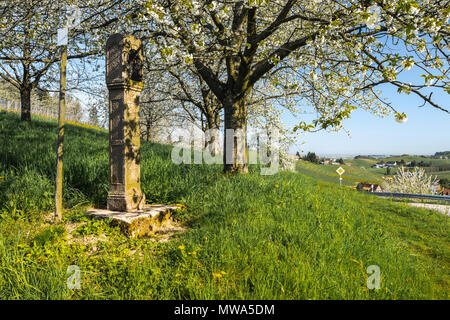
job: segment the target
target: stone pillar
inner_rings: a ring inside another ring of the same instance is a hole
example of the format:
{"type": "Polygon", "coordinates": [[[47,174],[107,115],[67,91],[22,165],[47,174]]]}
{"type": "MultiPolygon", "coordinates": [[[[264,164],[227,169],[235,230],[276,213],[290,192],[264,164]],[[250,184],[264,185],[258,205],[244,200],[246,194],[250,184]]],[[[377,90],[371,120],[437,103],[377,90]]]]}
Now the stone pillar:
{"type": "Polygon", "coordinates": [[[109,139],[110,189],[107,200],[107,209],[114,211],[141,211],[145,203],[145,197],[140,188],[140,137],[139,114],[139,97],[143,87],[143,58],[141,41],[131,36],[124,36],[120,34],[114,34],[106,42],[106,81],[109,92],[109,139]]]}

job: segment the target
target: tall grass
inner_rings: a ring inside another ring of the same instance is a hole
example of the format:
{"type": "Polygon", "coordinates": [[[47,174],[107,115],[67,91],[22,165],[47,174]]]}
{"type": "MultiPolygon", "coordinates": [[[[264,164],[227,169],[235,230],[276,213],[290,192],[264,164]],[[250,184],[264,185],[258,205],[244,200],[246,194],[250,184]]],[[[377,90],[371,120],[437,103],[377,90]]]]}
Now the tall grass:
{"type": "Polygon", "coordinates": [[[150,239],[128,239],[115,227],[104,221],[92,222],[85,217],[84,204],[103,205],[106,198],[108,182],[107,132],[67,125],[66,132],[64,175],[65,205],[74,208],[67,211],[62,226],[72,223],[85,223],[78,235],[79,239],[106,234],[107,241],[86,244],[82,242],[69,243],[64,232],[42,223],[41,214],[52,209],[56,122],[35,121],[30,124],[21,124],[17,116],[0,112],[0,176],[6,177],[0,183],[0,299],[295,299],[448,299],[450,255],[448,216],[368,196],[296,173],[279,173],[273,176],[260,176],[256,167],[249,175],[226,177],[222,175],[220,166],[194,165],[174,165],[170,160],[171,149],[167,146],[144,143],[142,147],[142,187],[149,201],[155,203],[184,203],[188,209],[177,213],[174,217],[189,230],[166,243],[155,242],[150,239]],[[67,267],[74,264],[81,268],[82,276],[81,290],[69,291],[65,285],[67,267]],[[367,289],[367,268],[375,264],[381,269],[381,290],[367,289]]]}

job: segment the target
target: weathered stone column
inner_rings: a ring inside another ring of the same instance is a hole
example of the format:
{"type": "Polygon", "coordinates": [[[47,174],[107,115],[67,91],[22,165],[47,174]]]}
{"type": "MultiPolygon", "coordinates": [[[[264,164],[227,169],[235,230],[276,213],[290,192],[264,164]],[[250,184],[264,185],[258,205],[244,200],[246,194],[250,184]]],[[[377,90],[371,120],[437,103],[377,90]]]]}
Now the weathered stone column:
{"type": "Polygon", "coordinates": [[[143,87],[143,58],[141,41],[131,36],[124,36],[120,34],[114,34],[106,42],[106,81],[109,92],[109,121],[110,189],[107,200],[107,209],[114,211],[141,211],[145,203],[145,197],[140,188],[140,137],[139,114],[139,97],[143,87]]]}

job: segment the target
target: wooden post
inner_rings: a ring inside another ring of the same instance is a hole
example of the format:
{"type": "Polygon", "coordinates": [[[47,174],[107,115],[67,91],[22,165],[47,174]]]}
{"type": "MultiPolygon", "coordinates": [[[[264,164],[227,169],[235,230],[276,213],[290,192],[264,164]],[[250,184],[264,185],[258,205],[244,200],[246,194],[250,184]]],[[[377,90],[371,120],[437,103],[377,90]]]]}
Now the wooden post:
{"type": "Polygon", "coordinates": [[[64,127],[66,107],[65,97],[66,89],[66,79],[67,57],[67,45],[62,47],[60,78],[59,108],[58,123],[57,157],[56,170],[55,202],[55,215],[54,217],[55,221],[61,221],[63,208],[62,203],[62,195],[63,173],[63,155],[64,133],[64,127]]]}

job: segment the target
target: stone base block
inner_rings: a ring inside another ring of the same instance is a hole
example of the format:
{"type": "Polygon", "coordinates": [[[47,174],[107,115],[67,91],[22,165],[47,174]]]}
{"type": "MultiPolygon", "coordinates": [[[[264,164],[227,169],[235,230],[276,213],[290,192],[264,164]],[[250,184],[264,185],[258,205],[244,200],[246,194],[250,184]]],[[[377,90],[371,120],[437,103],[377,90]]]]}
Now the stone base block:
{"type": "Polygon", "coordinates": [[[118,194],[110,193],[107,198],[107,206],[108,210],[113,211],[118,211],[139,212],[143,212],[145,204],[145,195],[141,192],[132,196],[127,196],[124,194],[118,194]]]}
{"type": "Polygon", "coordinates": [[[163,205],[147,205],[140,211],[132,212],[104,210],[105,209],[92,209],[87,212],[89,216],[96,218],[104,218],[109,219],[120,226],[121,230],[128,236],[133,238],[135,237],[150,236],[154,234],[163,224],[169,220],[173,211],[180,208],[179,206],[163,205]]]}

